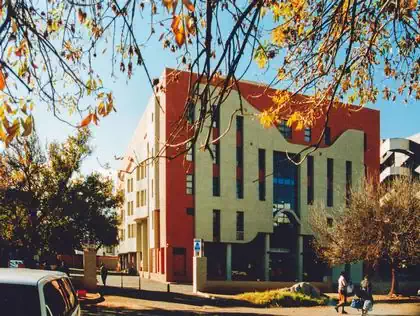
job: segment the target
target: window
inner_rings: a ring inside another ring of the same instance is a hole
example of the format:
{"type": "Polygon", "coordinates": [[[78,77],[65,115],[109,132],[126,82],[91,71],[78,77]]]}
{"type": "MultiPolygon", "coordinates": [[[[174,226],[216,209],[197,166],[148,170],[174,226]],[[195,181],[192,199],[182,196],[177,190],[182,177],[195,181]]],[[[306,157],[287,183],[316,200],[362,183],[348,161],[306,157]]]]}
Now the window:
{"type": "Polygon", "coordinates": [[[52,313],[52,315],[66,315],[71,311],[71,307],[64,293],[64,290],[60,284],[58,280],[53,280],[44,285],[43,289],[45,300],[46,305],[48,306],[52,313]]]}
{"type": "Polygon", "coordinates": [[[189,161],[193,161],[194,159],[194,146],[192,142],[190,142],[187,144],[187,148],[188,150],[186,154],[186,160],[189,161]]]}
{"type": "Polygon", "coordinates": [[[130,187],[131,189],[130,180],[128,177],[127,182],[127,193],[130,193],[130,187]]]}
{"type": "Polygon", "coordinates": [[[214,177],[213,175],[213,196],[220,196],[220,177],[214,177]]]}
{"type": "Polygon", "coordinates": [[[352,178],[352,162],[350,161],[346,161],[346,205],[349,206],[351,196],[352,178]]]}
{"type": "Polygon", "coordinates": [[[330,127],[325,127],[324,135],[324,139],[325,145],[331,145],[331,134],[330,127]]]}
{"type": "Polygon", "coordinates": [[[186,211],[187,215],[194,216],[195,211],[194,208],[187,208],[186,211]]]}
{"type": "Polygon", "coordinates": [[[306,127],[304,131],[304,138],[305,142],[311,142],[311,128],[307,127],[306,127]]]}
{"type": "Polygon", "coordinates": [[[154,182],[152,178],[151,183],[151,196],[154,197],[154,182]]]}
{"type": "Polygon", "coordinates": [[[237,198],[239,199],[243,199],[243,183],[242,179],[237,179],[236,188],[237,198]]]}
{"type": "Polygon", "coordinates": [[[266,192],[266,188],[265,169],[265,150],[263,149],[259,149],[258,152],[258,159],[259,179],[259,198],[260,202],[265,200],[266,192]]]}
{"type": "Polygon", "coordinates": [[[244,240],[244,212],[240,211],[237,212],[236,221],[236,234],[237,240],[244,240]]]}
{"type": "Polygon", "coordinates": [[[136,207],[140,207],[140,191],[137,191],[136,194],[136,207]]]}
{"type": "Polygon", "coordinates": [[[141,190],[140,195],[140,206],[146,206],[147,201],[146,190],[141,190]]]}
{"type": "Polygon", "coordinates": [[[240,146],[236,147],[237,164],[238,167],[243,167],[243,148],[242,146],[238,147],[240,146]]]}
{"type": "Polygon", "coordinates": [[[314,200],[314,157],[312,156],[308,156],[307,159],[307,204],[312,205],[314,200]]]}
{"type": "Polygon", "coordinates": [[[219,165],[220,163],[220,144],[218,143],[214,144],[212,144],[213,163],[214,164],[219,165]]]}
{"type": "Polygon", "coordinates": [[[147,163],[143,162],[139,165],[140,173],[140,179],[144,179],[146,176],[146,164],[147,163]]]}
{"type": "Polygon", "coordinates": [[[236,179],[236,195],[238,199],[242,199],[243,197],[243,180],[244,176],[243,163],[244,165],[243,159],[244,161],[243,154],[243,117],[241,116],[237,116],[236,119],[237,134],[236,155],[237,166],[236,179]]]}
{"type": "Polygon", "coordinates": [[[215,105],[213,107],[213,125],[211,125],[215,128],[219,128],[220,124],[220,108],[215,105]]]}
{"type": "Polygon", "coordinates": [[[130,202],[127,202],[127,216],[130,216],[131,215],[130,206],[130,202]]]}
{"type": "Polygon", "coordinates": [[[236,127],[238,132],[242,132],[243,130],[243,116],[237,116],[236,119],[236,127]]]}
{"type": "Polygon", "coordinates": [[[136,171],[136,180],[139,181],[140,179],[140,166],[137,166],[136,171]]]}
{"type": "Polygon", "coordinates": [[[195,111],[194,107],[196,106],[192,103],[189,103],[188,106],[187,120],[191,125],[194,121],[195,111]]]}
{"type": "Polygon", "coordinates": [[[327,225],[330,229],[332,227],[333,223],[333,219],[331,218],[327,218],[327,225]]]}
{"type": "Polygon", "coordinates": [[[287,139],[291,139],[292,137],[292,128],[289,126],[287,126],[287,122],[286,120],[282,120],[280,123],[278,128],[281,134],[287,139]]]}
{"type": "Polygon", "coordinates": [[[213,241],[216,242],[220,242],[220,210],[213,210],[213,241]]]}
{"type": "Polygon", "coordinates": [[[333,163],[334,163],[333,159],[329,158],[327,160],[327,205],[328,207],[332,207],[333,205],[333,171],[334,167],[333,163]]]}
{"type": "Polygon", "coordinates": [[[192,174],[187,174],[186,177],[186,193],[190,195],[193,195],[194,193],[194,175],[192,174]]]}

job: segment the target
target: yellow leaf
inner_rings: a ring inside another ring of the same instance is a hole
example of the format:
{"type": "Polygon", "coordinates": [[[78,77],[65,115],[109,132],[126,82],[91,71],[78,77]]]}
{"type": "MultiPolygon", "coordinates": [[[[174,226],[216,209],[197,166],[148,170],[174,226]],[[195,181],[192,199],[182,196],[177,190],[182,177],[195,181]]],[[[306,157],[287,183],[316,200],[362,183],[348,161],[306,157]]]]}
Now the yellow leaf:
{"type": "Polygon", "coordinates": [[[22,135],[23,136],[25,137],[30,135],[32,133],[33,127],[33,120],[32,115],[31,115],[27,117],[23,124],[24,131],[22,135]]]}
{"type": "Polygon", "coordinates": [[[4,142],[5,142],[5,141],[7,137],[6,133],[5,133],[1,124],[0,125],[0,140],[4,142]]]}

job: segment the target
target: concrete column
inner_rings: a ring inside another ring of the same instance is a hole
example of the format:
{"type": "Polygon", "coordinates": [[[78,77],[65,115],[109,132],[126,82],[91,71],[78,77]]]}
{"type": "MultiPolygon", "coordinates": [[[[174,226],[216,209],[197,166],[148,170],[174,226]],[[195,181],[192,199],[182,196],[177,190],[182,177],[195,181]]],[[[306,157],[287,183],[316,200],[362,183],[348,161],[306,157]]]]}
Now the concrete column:
{"type": "Polygon", "coordinates": [[[231,281],[232,279],[232,244],[228,243],[226,246],[226,280],[231,281]]]}
{"type": "Polygon", "coordinates": [[[297,246],[297,280],[299,281],[303,281],[303,237],[302,235],[298,235],[297,246]]]}
{"type": "Polygon", "coordinates": [[[141,243],[143,268],[143,271],[149,271],[149,266],[148,264],[149,260],[148,237],[148,232],[147,227],[148,221],[146,220],[147,221],[143,221],[141,227],[141,243]]]}
{"type": "Polygon", "coordinates": [[[269,256],[270,246],[270,234],[267,233],[265,236],[264,258],[264,279],[265,281],[269,281],[270,279],[269,262],[270,254],[269,256]]]}
{"type": "Polygon", "coordinates": [[[96,251],[93,249],[86,249],[84,250],[83,261],[84,273],[83,284],[86,289],[90,291],[95,290],[97,286],[96,265],[96,251]]]}
{"type": "Polygon", "coordinates": [[[193,293],[196,293],[201,291],[205,291],[205,289],[207,278],[207,258],[205,257],[195,257],[194,255],[193,260],[193,293]]]}

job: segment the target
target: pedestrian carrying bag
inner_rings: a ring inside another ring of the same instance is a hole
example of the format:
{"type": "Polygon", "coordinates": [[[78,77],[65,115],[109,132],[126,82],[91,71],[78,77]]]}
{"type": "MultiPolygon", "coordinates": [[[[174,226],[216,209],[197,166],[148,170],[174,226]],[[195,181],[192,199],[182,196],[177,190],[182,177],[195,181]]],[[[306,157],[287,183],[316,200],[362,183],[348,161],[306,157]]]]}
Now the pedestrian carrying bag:
{"type": "Polygon", "coordinates": [[[359,298],[353,298],[353,299],[350,306],[353,308],[360,309],[362,309],[363,305],[363,303],[361,299],[359,298]]]}
{"type": "Polygon", "coordinates": [[[353,286],[352,282],[349,282],[346,288],[347,295],[348,294],[352,294],[354,290],[354,284],[353,286]]]}

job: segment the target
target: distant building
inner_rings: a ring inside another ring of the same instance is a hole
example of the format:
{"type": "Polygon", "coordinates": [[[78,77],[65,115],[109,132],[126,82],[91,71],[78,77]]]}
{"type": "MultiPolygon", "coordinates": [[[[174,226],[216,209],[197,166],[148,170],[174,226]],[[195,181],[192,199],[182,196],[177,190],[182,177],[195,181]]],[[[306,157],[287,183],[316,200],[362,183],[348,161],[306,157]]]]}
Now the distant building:
{"type": "Polygon", "coordinates": [[[391,138],[382,140],[380,151],[381,157],[380,172],[380,180],[381,182],[390,180],[396,176],[411,176],[420,177],[420,133],[417,134],[406,138],[391,138]]]}
{"type": "MultiPolygon", "coordinates": [[[[120,186],[125,190],[125,205],[120,211],[121,219],[119,254],[122,268],[135,267],[147,276],[164,281],[192,281],[193,238],[204,240],[204,254],[207,258],[208,278],[224,280],[272,280],[291,281],[297,280],[320,281],[325,276],[336,278],[342,267],[331,269],[315,261],[316,257],[311,247],[312,237],[306,220],[309,206],[315,201],[323,201],[329,208],[344,204],[352,186],[366,175],[379,179],[379,112],[368,108],[351,112],[351,106],[332,109],[326,131],[319,148],[300,165],[292,164],[287,157],[318,141],[325,123],[322,117],[312,128],[296,130],[282,121],[276,126],[265,128],[252,115],[271,107],[273,90],[265,91],[265,87],[253,82],[241,82],[239,86],[243,100],[244,115],[237,113],[239,96],[237,91],[232,91],[216,115],[211,134],[214,139],[227,130],[232,116],[231,128],[222,139],[213,145],[214,158],[206,152],[201,152],[198,147],[173,160],[150,160],[153,155],[161,151],[182,113],[187,95],[189,73],[180,73],[177,81],[167,81],[171,69],[166,69],[161,80],[165,89],[157,94],[161,104],[152,96],[141,118],[126,152],[119,175],[120,186]]],[[[355,282],[362,276],[362,264],[347,266],[355,282]]],[[[174,155],[177,148],[169,148],[161,154],[174,155]]]]}

